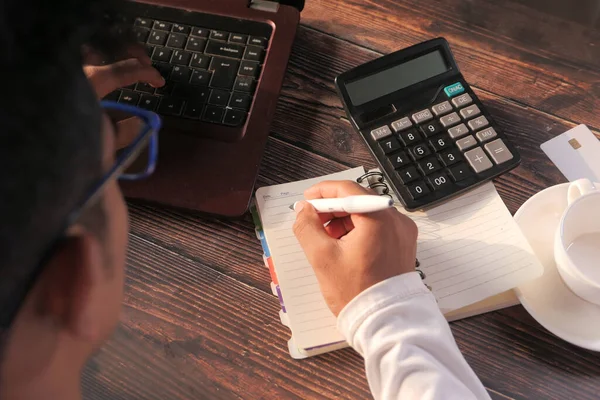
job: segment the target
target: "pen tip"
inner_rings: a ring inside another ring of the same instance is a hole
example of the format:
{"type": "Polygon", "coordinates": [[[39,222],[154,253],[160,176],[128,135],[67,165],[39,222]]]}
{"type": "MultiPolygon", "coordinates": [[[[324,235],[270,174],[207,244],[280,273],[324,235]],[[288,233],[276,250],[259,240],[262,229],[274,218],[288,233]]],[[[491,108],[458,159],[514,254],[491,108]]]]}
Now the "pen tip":
{"type": "Polygon", "coordinates": [[[296,204],[293,204],[289,206],[290,210],[294,210],[295,209],[294,205],[296,204]]]}
{"type": "Polygon", "coordinates": [[[394,204],[394,203],[393,199],[390,199],[388,203],[391,208],[394,204]]]}

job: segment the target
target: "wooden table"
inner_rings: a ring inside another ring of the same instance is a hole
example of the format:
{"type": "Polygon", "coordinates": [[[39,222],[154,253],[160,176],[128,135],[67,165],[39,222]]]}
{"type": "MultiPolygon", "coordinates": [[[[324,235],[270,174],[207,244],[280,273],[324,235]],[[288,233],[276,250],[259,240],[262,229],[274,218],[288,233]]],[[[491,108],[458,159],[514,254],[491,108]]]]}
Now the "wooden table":
{"type": "MultiPolygon", "coordinates": [[[[580,122],[597,131],[600,126],[600,2],[578,1],[578,7],[559,0],[474,0],[308,0],[296,41],[258,183],[268,185],[309,178],[361,165],[375,166],[362,140],[350,127],[334,89],[333,78],[345,70],[385,54],[437,36],[444,36],[449,42],[464,75],[524,156],[521,167],[498,179],[495,184],[512,213],[534,193],[565,180],[539,149],[540,144],[580,122]]],[[[302,361],[291,360],[285,347],[290,332],[278,322],[278,301],[270,292],[270,281],[249,215],[239,220],[198,217],[188,213],[131,203],[130,249],[124,310],[116,334],[90,363],[82,379],[86,399],[361,399],[370,398],[361,358],[349,349],[302,361]]],[[[453,332],[464,355],[494,399],[597,399],[600,395],[600,356],[559,340],[535,322],[520,305],[451,324],[453,332]]]]}

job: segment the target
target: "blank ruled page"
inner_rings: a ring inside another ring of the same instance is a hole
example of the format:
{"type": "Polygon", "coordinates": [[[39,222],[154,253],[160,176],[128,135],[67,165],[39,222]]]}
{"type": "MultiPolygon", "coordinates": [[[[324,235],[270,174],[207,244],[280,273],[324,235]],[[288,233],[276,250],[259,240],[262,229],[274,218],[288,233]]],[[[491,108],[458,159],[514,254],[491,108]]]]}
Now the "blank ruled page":
{"type": "Polygon", "coordinates": [[[488,183],[453,200],[425,212],[408,213],[399,206],[400,211],[410,216],[417,224],[419,228],[418,250],[417,255],[426,278],[425,282],[431,287],[443,312],[449,312],[513,288],[528,280],[541,276],[543,270],[528,243],[503,202],[492,183],[488,183]]]}
{"type": "Polygon", "coordinates": [[[303,192],[318,182],[326,180],[355,180],[366,172],[361,167],[346,171],[323,177],[292,183],[260,188],[256,192],[257,206],[262,222],[264,233],[267,240],[277,275],[294,340],[299,348],[306,349],[345,340],[336,328],[336,319],[326,305],[313,270],[292,231],[296,213],[288,207],[296,202],[304,199],[303,192]]]}

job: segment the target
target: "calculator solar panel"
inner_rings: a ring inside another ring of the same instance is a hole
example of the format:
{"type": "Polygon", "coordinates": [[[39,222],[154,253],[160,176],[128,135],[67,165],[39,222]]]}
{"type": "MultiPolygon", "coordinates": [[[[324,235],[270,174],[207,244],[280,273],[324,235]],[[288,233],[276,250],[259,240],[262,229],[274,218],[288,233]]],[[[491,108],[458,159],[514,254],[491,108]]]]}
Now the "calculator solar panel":
{"type": "Polygon", "coordinates": [[[400,51],[358,67],[339,76],[336,80],[336,85],[352,124],[365,140],[391,186],[408,210],[417,210],[439,203],[510,170],[519,164],[520,156],[462,76],[445,39],[438,38],[400,51]]]}

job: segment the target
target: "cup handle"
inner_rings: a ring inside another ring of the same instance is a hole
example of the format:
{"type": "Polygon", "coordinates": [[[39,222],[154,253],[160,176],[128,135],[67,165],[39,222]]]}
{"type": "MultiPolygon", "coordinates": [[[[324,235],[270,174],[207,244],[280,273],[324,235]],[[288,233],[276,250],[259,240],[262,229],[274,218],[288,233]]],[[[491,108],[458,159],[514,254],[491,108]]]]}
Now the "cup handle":
{"type": "Polygon", "coordinates": [[[571,183],[568,190],[568,203],[569,205],[579,198],[587,194],[596,190],[596,188],[592,182],[588,179],[580,179],[571,183]]]}

